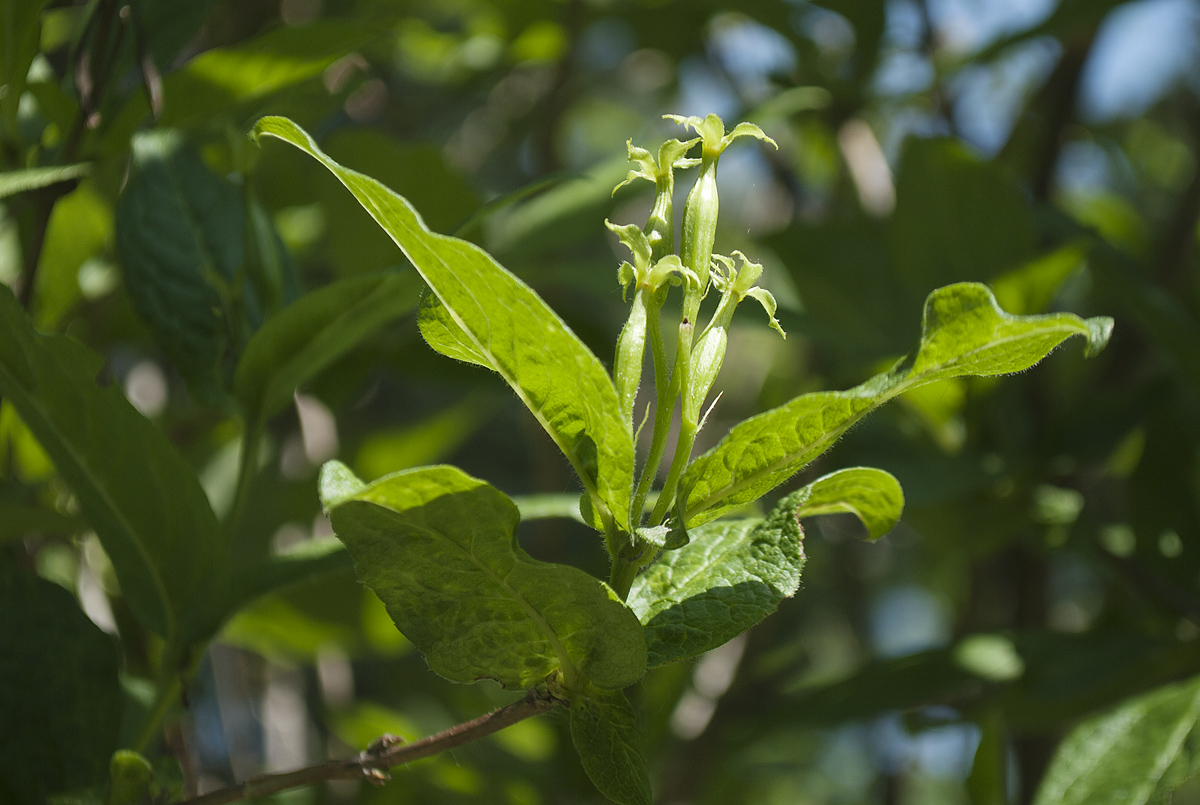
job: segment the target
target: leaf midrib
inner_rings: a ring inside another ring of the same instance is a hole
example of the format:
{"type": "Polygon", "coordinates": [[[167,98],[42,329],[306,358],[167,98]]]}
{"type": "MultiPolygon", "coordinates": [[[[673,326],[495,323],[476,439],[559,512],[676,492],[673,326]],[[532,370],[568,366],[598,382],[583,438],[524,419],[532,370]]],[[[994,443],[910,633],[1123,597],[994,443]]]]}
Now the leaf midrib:
{"type": "Polygon", "coordinates": [[[42,406],[37,404],[6,366],[0,363],[0,372],[10,389],[9,398],[22,398],[31,411],[35,412],[44,426],[54,434],[58,443],[83,472],[106,506],[113,518],[126,533],[127,538],[134,546],[140,556],[157,593],[166,618],[168,644],[172,643],[178,632],[178,619],[167,593],[167,586],[150,554],[135,530],[125,517],[121,509],[114,503],[105,485],[98,482],[87,461],[82,458],[42,406]]]}

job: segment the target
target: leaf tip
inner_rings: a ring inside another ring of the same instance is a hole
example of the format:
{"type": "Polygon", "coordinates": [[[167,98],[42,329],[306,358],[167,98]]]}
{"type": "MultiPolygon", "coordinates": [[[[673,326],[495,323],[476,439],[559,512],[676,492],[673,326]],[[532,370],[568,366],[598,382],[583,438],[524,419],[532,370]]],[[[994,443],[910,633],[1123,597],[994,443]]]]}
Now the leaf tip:
{"type": "Polygon", "coordinates": [[[1110,317],[1100,316],[1086,319],[1084,322],[1087,328],[1087,344],[1085,348],[1085,357],[1092,357],[1103,350],[1111,337],[1115,321],[1110,317]]]}
{"type": "Polygon", "coordinates": [[[352,470],[340,461],[333,460],[325,463],[321,469],[318,484],[319,494],[323,509],[327,513],[345,500],[358,494],[366,488],[366,484],[355,475],[352,470]]]}

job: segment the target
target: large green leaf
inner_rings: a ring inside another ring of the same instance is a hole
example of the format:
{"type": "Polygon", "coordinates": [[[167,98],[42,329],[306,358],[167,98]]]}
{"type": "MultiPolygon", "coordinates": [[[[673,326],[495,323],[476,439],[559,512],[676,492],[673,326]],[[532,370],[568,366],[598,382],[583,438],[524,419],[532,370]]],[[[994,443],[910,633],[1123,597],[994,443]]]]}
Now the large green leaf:
{"type": "Polygon", "coordinates": [[[129,296],[141,317],[148,323],[167,355],[200,395],[212,399],[224,387],[222,359],[234,346],[241,347],[247,334],[247,321],[260,315],[249,284],[242,281],[244,207],[241,194],[232,184],[211,171],[178,133],[160,130],[138,134],[133,141],[133,169],[116,209],[116,246],[129,296]]]}
{"type": "Polygon", "coordinates": [[[1079,725],[1060,746],[1038,790],[1034,805],[1142,805],[1171,784],[1172,767],[1200,718],[1200,676],[1187,682],[1164,687],[1133,699],[1111,712],[1079,725]]]}
{"type": "Polygon", "coordinates": [[[270,117],[261,119],[254,129],[255,136],[276,136],[317,158],[348,188],[405,253],[458,326],[492,367],[506,380],[568,458],[591,496],[621,528],[627,530],[634,458],[630,424],[622,420],[614,386],[601,363],[536,293],[472,243],[431,232],[409,203],[377,181],[342,167],[325,155],[302,129],[286,118],[270,117]]]}
{"type": "Polygon", "coordinates": [[[227,549],[216,519],[194,473],[154,425],[135,410],[116,387],[100,388],[93,381],[103,362],[70,338],[41,336],[34,331],[11,292],[0,290],[0,393],[11,402],[73,490],[85,517],[95,530],[112,561],[125,599],[147,628],[185,644],[208,637],[218,625],[228,579],[227,549]]]}
{"type": "Polygon", "coordinates": [[[917,352],[891,369],[848,391],[805,394],[782,406],[749,419],[734,427],[717,446],[697,459],[685,473],[680,486],[686,524],[692,526],[707,522],[741,505],[753,501],[787,479],[829,448],[845,431],[871,411],[905,391],[937,380],[968,375],[999,375],[1027,370],[1071,335],[1083,335],[1087,340],[1086,354],[1091,355],[1103,348],[1111,331],[1112,320],[1103,316],[1085,320],[1067,313],[1015,317],[1000,309],[988,287],[974,283],[960,283],[932,292],[925,304],[921,342],[917,352]]]}
{"type": "Polygon", "coordinates": [[[320,494],[337,534],[348,546],[360,580],[377,594],[404,635],[423,652],[431,668],[451,681],[468,682],[490,677],[511,688],[528,688],[560,668],[570,689],[587,682],[606,688],[621,688],[637,680],[645,668],[645,648],[636,616],[601,582],[576,568],[534,561],[517,545],[515,531],[520,516],[514,503],[495,488],[452,467],[430,467],[395,473],[366,486],[339,462],[328,462],[321,472],[320,494]]]}
{"type": "Polygon", "coordinates": [[[420,288],[419,278],[409,273],[392,273],[349,278],[332,283],[306,295],[267,320],[246,346],[234,376],[233,390],[248,418],[266,417],[285,407],[298,387],[387,323],[411,312],[416,304],[420,288]]]}
{"type": "Polygon", "coordinates": [[[591,688],[585,692],[573,694],[570,699],[570,730],[573,743],[586,772],[598,790],[611,800],[622,805],[650,805],[652,797],[649,775],[642,748],[644,741],[638,715],[622,691],[608,691],[591,688]]]}
{"type": "Polygon", "coordinates": [[[100,783],[106,778],[109,757],[117,745],[121,713],[121,695],[117,676],[120,659],[117,641],[100,631],[83,613],[70,593],[58,586],[9,566],[0,566],[0,708],[5,726],[0,732],[0,801],[19,803],[45,802],[46,796],[100,783]]]}

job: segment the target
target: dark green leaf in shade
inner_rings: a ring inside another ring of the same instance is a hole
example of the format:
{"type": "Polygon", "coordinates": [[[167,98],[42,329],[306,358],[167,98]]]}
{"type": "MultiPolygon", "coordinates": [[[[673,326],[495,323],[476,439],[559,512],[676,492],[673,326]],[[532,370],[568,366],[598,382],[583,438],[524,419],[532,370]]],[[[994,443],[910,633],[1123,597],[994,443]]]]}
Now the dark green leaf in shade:
{"type": "Polygon", "coordinates": [[[848,391],[809,393],[736,425],[717,446],[698,458],[683,475],[681,490],[687,526],[699,525],[754,500],[793,475],[826,450],[857,421],[892,398],[908,390],[937,380],[968,375],[1001,375],[1029,369],[1072,334],[1087,338],[1086,355],[1094,354],[1107,343],[1113,320],[1102,316],[1085,320],[1068,313],[1016,317],[1001,311],[988,287],[974,283],[959,283],[935,291],[926,299],[921,340],[917,352],[891,369],[848,391]]]}
{"type": "Polygon", "coordinates": [[[233,185],[210,170],[177,132],[158,130],[138,134],[133,140],[133,167],[116,209],[116,247],[130,300],[175,366],[182,372],[197,395],[208,400],[218,398],[225,384],[223,359],[231,350],[240,349],[261,316],[257,295],[242,273],[244,209],[241,195],[233,185]]]}
{"type": "Polygon", "coordinates": [[[888,472],[873,468],[858,467],[840,470],[822,477],[789,495],[780,502],[780,507],[791,507],[799,518],[832,513],[848,513],[857,516],[867,528],[870,540],[876,540],[888,533],[897,523],[903,510],[904,498],[900,483],[888,472]]]}
{"type": "Polygon", "coordinates": [[[1170,770],[1200,718],[1200,676],[1186,682],[1163,687],[1128,701],[1110,712],[1081,724],[1072,731],[1059,747],[1039,788],[1033,805],[1143,805],[1162,792],[1170,770]]]}
{"type": "Polygon", "coordinates": [[[627,601],[644,625],[649,667],[696,655],[722,645],[773,613],[781,601],[796,592],[805,560],[802,531],[796,511],[784,499],[766,519],[718,521],[690,531],[691,542],[678,550],[668,551],[634,581],[627,601]]]}
{"type": "Polygon", "coordinates": [[[602,582],[575,568],[534,561],[516,544],[515,531],[519,518],[517,506],[497,489],[452,467],[426,467],[394,474],[365,485],[338,462],[328,462],[321,471],[320,494],[337,534],[349,547],[359,579],[380,597],[402,633],[423,652],[431,668],[451,681],[466,682],[492,677],[508,688],[528,688],[561,668],[567,686],[574,689],[587,682],[606,688],[621,688],[637,680],[645,669],[645,648],[637,618],[602,582]]]}
{"type": "Polygon", "coordinates": [[[233,391],[248,417],[266,417],[287,406],[297,388],[386,324],[411,312],[415,306],[420,288],[419,278],[410,273],[389,273],[355,277],[337,281],[307,294],[267,320],[246,346],[234,376],[233,391]]]}
{"type": "Polygon", "coordinates": [[[600,792],[619,805],[651,805],[652,795],[649,775],[643,752],[643,730],[637,713],[621,690],[601,690],[594,687],[570,696],[570,731],[573,743],[586,773],[600,792]]]}
{"type": "Polygon", "coordinates": [[[113,564],[123,595],[140,620],[151,630],[182,645],[209,637],[222,619],[228,575],[227,549],[217,522],[195,474],[154,425],[134,409],[116,387],[100,388],[93,381],[102,364],[99,358],[68,337],[37,335],[10,291],[0,291],[0,393],[11,402],[75,494],[83,514],[100,539],[113,564]]]}
{"type": "Polygon", "coordinates": [[[109,759],[117,745],[122,702],[118,678],[120,655],[116,640],[100,631],[85,615],[69,592],[56,585],[8,565],[0,567],[0,709],[4,726],[0,733],[0,802],[41,803],[50,795],[103,784],[107,778],[109,759]]]}
{"type": "Polygon", "coordinates": [[[628,423],[622,420],[614,386],[602,364],[535,292],[473,244],[431,232],[410,204],[378,182],[341,166],[325,155],[305,132],[286,118],[268,117],[257,122],[255,136],[276,136],[310,154],[333,172],[398,244],[477,351],[506,380],[568,458],[589,493],[619,528],[629,531],[628,515],[634,462],[632,437],[628,423]]]}
{"type": "Polygon", "coordinates": [[[240,570],[232,575],[229,611],[236,611],[259,596],[293,585],[311,581],[319,577],[349,569],[352,563],[350,555],[345,551],[343,543],[335,538],[330,537],[301,542],[296,548],[240,570]]]}

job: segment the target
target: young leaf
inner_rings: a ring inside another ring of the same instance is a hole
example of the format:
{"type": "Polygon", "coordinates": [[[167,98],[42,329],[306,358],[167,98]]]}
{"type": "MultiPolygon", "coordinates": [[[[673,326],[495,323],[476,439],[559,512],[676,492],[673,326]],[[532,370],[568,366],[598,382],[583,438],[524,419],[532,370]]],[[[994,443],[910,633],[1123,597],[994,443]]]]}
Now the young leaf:
{"type": "Polygon", "coordinates": [[[721,521],[695,529],[687,546],[663,554],[648,570],[635,579],[627,601],[644,625],[649,667],[696,655],[725,643],[771,614],[782,600],[796,592],[805,558],[798,516],[783,501],[767,519],[721,521]]]}
{"type": "Polygon", "coordinates": [[[634,459],[630,425],[622,420],[615,388],[601,363],[536,293],[472,243],[431,232],[410,204],[375,180],[342,167],[325,155],[302,129],[286,118],[269,117],[259,120],[253,135],[278,137],[308,153],[332,171],[401,248],[474,349],[507,381],[570,461],[590,495],[623,530],[627,531],[634,459]]]}
{"type": "Polygon", "coordinates": [[[778,508],[792,508],[797,518],[834,513],[848,513],[857,516],[867,528],[869,539],[876,540],[888,533],[897,523],[903,510],[904,498],[900,483],[889,473],[875,468],[857,467],[836,471],[816,480],[786,497],[778,504],[778,508]]]}
{"type": "Polygon", "coordinates": [[[591,688],[582,693],[572,694],[570,698],[570,729],[572,740],[586,773],[600,792],[619,805],[651,805],[652,797],[649,775],[642,748],[644,742],[637,714],[623,692],[619,690],[608,691],[591,688]]]}
{"type": "Polygon", "coordinates": [[[1164,785],[1170,767],[1179,755],[1185,741],[1200,719],[1200,676],[1183,683],[1163,687],[1129,701],[1111,712],[1079,725],[1060,746],[1038,790],[1034,805],[1143,805],[1169,785],[1164,785]]]}
{"type": "Polygon", "coordinates": [[[1067,313],[1015,317],[1001,310],[987,286],[963,282],[934,291],[926,300],[921,341],[917,352],[891,370],[845,392],[822,392],[803,395],[782,406],[749,419],[734,427],[717,446],[697,459],[684,474],[680,491],[687,526],[699,525],[758,498],[793,475],[826,450],[854,423],[898,394],[936,380],[967,375],[998,375],[1022,371],[1035,364],[1072,334],[1087,338],[1086,355],[1096,354],[1106,344],[1113,322],[1104,316],[1085,320],[1067,313]]]}
{"type": "Polygon", "coordinates": [[[637,680],[645,668],[645,649],[637,618],[605,585],[577,568],[534,561],[517,545],[515,531],[519,518],[517,506],[497,489],[452,467],[430,467],[395,473],[366,486],[343,465],[329,461],[321,471],[320,496],[336,532],[350,550],[359,579],[381,598],[399,628],[424,654],[432,670],[453,681],[468,682],[490,677],[510,688],[528,688],[560,668],[570,688],[588,682],[602,688],[621,688],[637,680]]]}
{"type": "Polygon", "coordinates": [[[421,282],[413,275],[405,272],[347,278],[330,284],[308,294],[267,320],[247,345],[234,376],[233,391],[249,419],[266,417],[288,405],[298,387],[387,323],[408,314],[416,305],[421,282]]]}
{"type": "Polygon", "coordinates": [[[209,637],[223,619],[228,572],[227,546],[197,477],[156,426],[137,412],[116,387],[100,388],[93,382],[101,364],[100,358],[67,337],[37,335],[9,290],[0,291],[0,393],[12,403],[77,497],[82,512],[96,532],[111,559],[125,599],[141,621],[159,635],[187,644],[209,637]]]}
{"type": "Polygon", "coordinates": [[[122,704],[118,676],[120,654],[116,640],[100,631],[81,610],[71,594],[57,585],[9,566],[0,566],[0,707],[5,726],[0,732],[0,794],[6,802],[46,802],[49,796],[91,784],[106,777],[110,755],[117,746],[122,704]]]}

